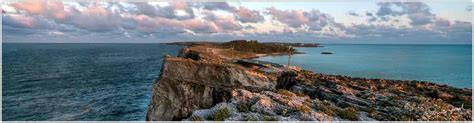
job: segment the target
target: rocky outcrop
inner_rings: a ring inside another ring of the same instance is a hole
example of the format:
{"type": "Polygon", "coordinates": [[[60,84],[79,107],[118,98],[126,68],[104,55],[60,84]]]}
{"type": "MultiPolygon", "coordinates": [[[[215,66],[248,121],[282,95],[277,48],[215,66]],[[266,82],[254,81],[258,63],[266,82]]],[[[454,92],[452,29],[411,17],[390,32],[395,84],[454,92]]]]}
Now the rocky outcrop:
{"type": "Polygon", "coordinates": [[[305,96],[300,97],[290,92],[286,92],[289,94],[281,94],[269,91],[263,91],[258,93],[245,90],[241,89],[237,89],[232,92],[232,97],[230,101],[221,103],[209,109],[204,109],[195,111],[190,118],[184,120],[194,120],[198,119],[207,120],[215,120],[214,118],[218,111],[223,109],[228,111],[227,116],[222,120],[234,120],[238,121],[259,120],[263,121],[272,120],[284,120],[288,121],[307,120],[340,120],[336,117],[332,117],[311,108],[313,105],[311,100],[309,97],[305,96]]]}
{"type": "Polygon", "coordinates": [[[197,61],[190,59],[175,57],[167,57],[164,59],[160,77],[153,86],[152,99],[148,109],[147,120],[180,120],[187,117],[195,110],[204,108],[208,108],[220,102],[230,99],[230,93],[232,89],[238,89],[238,88],[255,91],[270,90],[274,89],[275,84],[269,77],[252,75],[253,73],[240,67],[221,63],[215,63],[207,61],[197,61]]]}
{"type": "Polygon", "coordinates": [[[304,70],[288,69],[281,71],[265,71],[265,65],[241,65],[232,61],[239,58],[246,58],[248,55],[228,55],[227,50],[203,46],[192,46],[182,50],[177,57],[168,56],[164,58],[161,74],[153,85],[152,99],[148,109],[146,120],[274,120],[400,120],[472,120],[471,101],[472,89],[461,89],[427,82],[360,78],[335,75],[326,75],[304,70]]]}
{"type": "MultiPolygon", "coordinates": [[[[355,78],[344,76],[327,75],[315,73],[308,71],[300,71],[297,76],[293,78],[300,82],[289,88],[290,91],[310,96],[311,99],[324,100],[331,103],[331,108],[353,108],[365,114],[370,118],[378,120],[431,120],[471,120],[471,89],[460,89],[426,82],[376,79],[355,78]]],[[[359,112],[357,120],[361,120],[361,115],[359,112]]]]}

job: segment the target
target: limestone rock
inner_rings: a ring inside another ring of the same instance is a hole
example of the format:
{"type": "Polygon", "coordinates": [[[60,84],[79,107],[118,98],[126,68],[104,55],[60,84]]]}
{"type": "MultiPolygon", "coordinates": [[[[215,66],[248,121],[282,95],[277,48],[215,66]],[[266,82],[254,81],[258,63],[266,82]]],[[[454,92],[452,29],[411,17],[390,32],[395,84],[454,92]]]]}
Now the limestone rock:
{"type": "Polygon", "coordinates": [[[192,60],[183,58],[174,58],[168,57],[164,59],[160,77],[153,85],[152,99],[148,109],[147,120],[179,120],[187,117],[195,110],[204,108],[208,108],[218,103],[229,99],[231,90],[235,88],[243,88],[249,90],[259,91],[264,90],[273,90],[276,84],[264,76],[254,76],[244,69],[226,64],[192,60]]]}

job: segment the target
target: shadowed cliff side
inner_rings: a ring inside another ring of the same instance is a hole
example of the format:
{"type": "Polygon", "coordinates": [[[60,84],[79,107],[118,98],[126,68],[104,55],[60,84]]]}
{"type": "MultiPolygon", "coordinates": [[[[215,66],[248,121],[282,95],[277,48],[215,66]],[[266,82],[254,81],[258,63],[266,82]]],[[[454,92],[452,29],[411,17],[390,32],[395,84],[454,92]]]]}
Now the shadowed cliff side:
{"type": "Polygon", "coordinates": [[[178,57],[166,57],[163,62],[163,65],[159,79],[155,83],[153,87],[153,93],[152,100],[148,109],[147,120],[180,120],[187,117],[195,110],[204,108],[208,108],[218,103],[229,99],[231,90],[234,89],[243,89],[256,91],[269,90],[274,89],[275,84],[267,76],[258,76],[252,75],[251,71],[248,71],[238,66],[216,62],[206,61],[196,61],[189,59],[178,57]]]}

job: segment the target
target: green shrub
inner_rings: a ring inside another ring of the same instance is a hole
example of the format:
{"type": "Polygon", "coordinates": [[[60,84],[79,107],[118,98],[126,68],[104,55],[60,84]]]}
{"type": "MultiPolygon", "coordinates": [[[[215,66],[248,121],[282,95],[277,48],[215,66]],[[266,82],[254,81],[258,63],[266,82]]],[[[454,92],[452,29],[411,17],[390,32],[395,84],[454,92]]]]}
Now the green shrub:
{"type": "Polygon", "coordinates": [[[280,120],[276,117],[271,116],[263,115],[263,121],[277,121],[280,120]]]}
{"type": "Polygon", "coordinates": [[[211,117],[212,119],[210,120],[219,121],[223,121],[230,116],[230,113],[228,109],[226,108],[223,108],[216,110],[212,116],[211,117]]]}
{"type": "Polygon", "coordinates": [[[294,52],[297,50],[294,48],[289,48],[289,47],[284,45],[270,44],[259,43],[258,41],[250,41],[240,40],[236,40],[234,41],[227,42],[219,45],[217,46],[224,48],[234,48],[234,50],[245,52],[262,53],[266,54],[273,53],[290,52],[294,52]]]}
{"type": "Polygon", "coordinates": [[[240,112],[249,112],[250,111],[250,107],[249,104],[245,103],[238,103],[237,106],[237,110],[240,112]]]}
{"type": "Polygon", "coordinates": [[[353,120],[358,120],[357,111],[356,109],[352,107],[349,107],[343,110],[338,111],[337,115],[342,118],[344,119],[353,120]]]}
{"type": "Polygon", "coordinates": [[[204,119],[199,116],[194,116],[196,115],[192,116],[191,116],[190,120],[193,121],[203,121],[204,119]]]}
{"type": "Polygon", "coordinates": [[[298,111],[305,113],[309,113],[311,110],[312,109],[305,105],[301,105],[296,107],[298,111]]]}
{"type": "Polygon", "coordinates": [[[318,103],[317,105],[317,109],[330,116],[334,116],[335,114],[335,113],[334,109],[330,103],[326,102],[321,102],[323,103],[318,103]]]}
{"type": "Polygon", "coordinates": [[[287,96],[291,97],[295,94],[285,89],[278,89],[277,92],[279,94],[286,96],[287,96]]]}
{"type": "Polygon", "coordinates": [[[307,95],[301,92],[296,92],[295,94],[300,97],[303,97],[307,95]]]}
{"type": "Polygon", "coordinates": [[[251,116],[246,116],[245,119],[245,121],[259,121],[259,119],[255,118],[257,117],[251,116]]]}

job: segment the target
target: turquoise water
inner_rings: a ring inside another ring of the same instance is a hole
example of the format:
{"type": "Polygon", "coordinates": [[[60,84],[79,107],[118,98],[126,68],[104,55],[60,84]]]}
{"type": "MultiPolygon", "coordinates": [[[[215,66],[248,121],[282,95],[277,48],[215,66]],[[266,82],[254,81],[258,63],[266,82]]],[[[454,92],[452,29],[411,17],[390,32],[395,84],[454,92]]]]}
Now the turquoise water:
{"type": "MultiPolygon", "coordinates": [[[[471,64],[472,62],[472,57],[471,45],[324,45],[324,47],[312,48],[298,48],[299,51],[306,53],[292,56],[292,64],[300,66],[306,69],[321,73],[352,76],[357,77],[379,78],[409,80],[421,80],[463,88],[471,88],[472,78],[471,64]],[[320,52],[332,52],[332,55],[324,55],[320,52]]],[[[287,63],[287,56],[273,56],[269,57],[263,57],[257,59],[283,64],[287,63]]]]}

